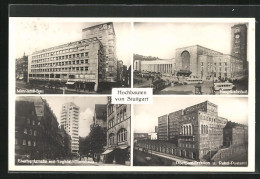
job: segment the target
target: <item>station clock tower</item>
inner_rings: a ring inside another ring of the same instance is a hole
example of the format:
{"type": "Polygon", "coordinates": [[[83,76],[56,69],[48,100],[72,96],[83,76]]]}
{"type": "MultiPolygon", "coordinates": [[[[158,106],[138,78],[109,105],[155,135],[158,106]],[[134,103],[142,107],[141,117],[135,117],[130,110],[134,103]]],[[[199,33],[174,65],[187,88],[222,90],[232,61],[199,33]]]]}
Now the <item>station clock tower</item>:
{"type": "Polygon", "coordinates": [[[237,24],[231,27],[231,55],[236,57],[242,60],[243,62],[243,66],[244,70],[247,70],[247,25],[245,24],[237,24]]]}

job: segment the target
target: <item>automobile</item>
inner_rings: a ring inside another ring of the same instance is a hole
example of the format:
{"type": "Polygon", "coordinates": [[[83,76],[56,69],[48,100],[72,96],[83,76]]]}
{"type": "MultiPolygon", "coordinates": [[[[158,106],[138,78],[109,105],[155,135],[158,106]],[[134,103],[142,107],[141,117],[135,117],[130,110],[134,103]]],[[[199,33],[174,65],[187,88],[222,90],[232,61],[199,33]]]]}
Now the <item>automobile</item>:
{"type": "Polygon", "coordinates": [[[219,83],[214,83],[214,90],[217,91],[228,90],[232,90],[236,89],[235,85],[232,84],[234,83],[226,82],[217,82],[219,83]]]}

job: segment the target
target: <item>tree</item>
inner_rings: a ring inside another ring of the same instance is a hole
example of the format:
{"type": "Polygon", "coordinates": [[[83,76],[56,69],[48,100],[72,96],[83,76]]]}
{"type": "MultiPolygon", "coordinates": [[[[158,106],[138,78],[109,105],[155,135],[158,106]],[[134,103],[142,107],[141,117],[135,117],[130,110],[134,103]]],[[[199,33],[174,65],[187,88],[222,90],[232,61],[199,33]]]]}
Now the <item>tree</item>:
{"type": "Polygon", "coordinates": [[[88,155],[89,152],[90,154],[90,140],[89,136],[85,137],[80,137],[79,140],[79,151],[80,155],[88,155]]]}
{"type": "Polygon", "coordinates": [[[91,131],[88,137],[89,137],[89,142],[90,152],[92,155],[92,156],[96,153],[102,153],[103,151],[103,147],[106,146],[106,140],[107,140],[106,136],[106,132],[102,127],[98,126],[94,126],[91,131]]]}

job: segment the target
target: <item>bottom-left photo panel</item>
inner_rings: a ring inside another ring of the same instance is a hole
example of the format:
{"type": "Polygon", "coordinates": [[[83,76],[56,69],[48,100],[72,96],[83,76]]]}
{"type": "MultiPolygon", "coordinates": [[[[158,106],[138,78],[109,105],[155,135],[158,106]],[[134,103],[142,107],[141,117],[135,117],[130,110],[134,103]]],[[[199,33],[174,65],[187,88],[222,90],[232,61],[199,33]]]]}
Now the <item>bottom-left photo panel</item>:
{"type": "Polygon", "coordinates": [[[52,165],[97,166],[121,166],[130,165],[131,157],[131,105],[127,104],[111,104],[111,98],[106,96],[53,96],[17,96],[15,100],[15,119],[14,123],[15,127],[15,136],[14,157],[16,166],[23,165],[52,165]]]}

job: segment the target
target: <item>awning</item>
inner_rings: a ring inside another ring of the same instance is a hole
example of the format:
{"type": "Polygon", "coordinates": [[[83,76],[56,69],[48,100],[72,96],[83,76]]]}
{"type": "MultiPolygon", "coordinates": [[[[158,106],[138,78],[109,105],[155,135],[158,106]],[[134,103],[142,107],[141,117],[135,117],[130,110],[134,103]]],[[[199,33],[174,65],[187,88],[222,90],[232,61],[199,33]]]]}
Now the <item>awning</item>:
{"type": "Polygon", "coordinates": [[[72,85],[76,82],[68,82],[66,84],[72,85]]]}
{"type": "Polygon", "coordinates": [[[130,146],[125,145],[121,145],[123,146],[118,146],[118,148],[123,149],[125,149],[129,147],[130,146]]]}
{"type": "Polygon", "coordinates": [[[112,149],[109,149],[104,152],[101,154],[107,154],[113,151],[112,149]]]}

